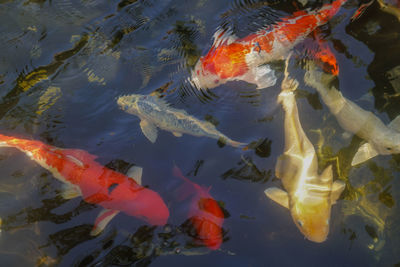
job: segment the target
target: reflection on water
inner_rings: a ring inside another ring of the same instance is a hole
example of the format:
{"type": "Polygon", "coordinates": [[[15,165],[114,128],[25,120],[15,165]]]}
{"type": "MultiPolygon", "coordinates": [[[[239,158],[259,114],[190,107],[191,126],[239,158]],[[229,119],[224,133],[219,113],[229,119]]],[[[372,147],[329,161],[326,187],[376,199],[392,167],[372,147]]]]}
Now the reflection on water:
{"type": "MultiPolygon", "coordinates": [[[[317,47],[313,36],[296,46],[290,74],[301,82],[296,97],[303,128],[316,150],[320,171],[333,164],[334,179],[345,181],[346,188],[332,212],[330,234],[324,244],[312,244],[299,234],[288,214],[265,198],[264,188],[280,184],[274,173],[276,160],[283,150],[283,112],[274,100],[281,89],[277,86],[257,91],[254,85],[239,81],[229,82],[212,90],[197,90],[189,80],[191,71],[200,57],[210,50],[213,35],[219,28],[242,38],[281,21],[283,17],[305,8],[316,9],[331,1],[200,0],[196,1],[119,0],[114,2],[99,0],[48,1],[42,0],[0,0],[0,121],[2,134],[30,137],[55,146],[80,148],[99,156],[98,163],[125,174],[133,162],[144,168],[143,184],[148,185],[162,196],[172,213],[168,224],[162,227],[153,227],[131,217],[123,215],[116,217],[101,235],[94,237],[89,234],[100,208],[78,199],[66,200],[61,198],[61,184],[52,175],[18,152],[10,149],[0,150],[0,167],[2,175],[0,182],[0,261],[6,266],[160,266],[179,265],[286,266],[326,265],[339,266],[392,266],[400,263],[400,220],[398,204],[400,197],[400,155],[380,156],[355,167],[351,166],[352,158],[364,140],[344,132],[315,90],[303,83],[305,63],[317,47]],[[248,143],[247,151],[219,145],[213,139],[188,136],[177,137],[160,130],[156,144],[149,143],[142,133],[138,119],[121,111],[115,101],[120,95],[149,94],[163,99],[173,108],[184,110],[198,119],[210,122],[232,139],[248,143]],[[202,244],[192,220],[187,217],[188,201],[177,201],[178,181],[170,172],[175,164],[189,171],[184,175],[197,184],[208,187],[224,213],[221,247],[213,252],[202,244]]],[[[399,7],[397,1],[377,0],[369,4],[356,20],[350,20],[362,2],[349,0],[333,19],[319,29],[318,38],[322,38],[333,52],[338,62],[340,73],[334,84],[344,96],[377,116],[387,124],[400,114],[400,70],[399,7]]],[[[271,62],[279,83],[282,79],[283,61],[271,62]]]]}

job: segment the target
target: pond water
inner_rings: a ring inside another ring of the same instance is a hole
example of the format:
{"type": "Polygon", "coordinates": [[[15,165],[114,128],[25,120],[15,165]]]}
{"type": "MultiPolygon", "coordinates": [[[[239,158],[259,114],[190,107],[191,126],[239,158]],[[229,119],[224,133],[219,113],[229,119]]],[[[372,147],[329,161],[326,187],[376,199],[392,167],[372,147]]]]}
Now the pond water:
{"type": "MultiPolygon", "coordinates": [[[[143,166],[142,184],[157,192],[164,200],[171,212],[166,226],[152,226],[137,218],[120,213],[111,221],[100,235],[91,237],[90,232],[101,207],[84,201],[81,197],[66,200],[62,198],[63,183],[54,178],[53,174],[14,148],[1,148],[0,153],[0,216],[1,220],[0,245],[0,262],[2,266],[190,266],[386,266],[400,266],[400,155],[381,155],[354,167],[349,163],[363,139],[344,131],[314,89],[304,84],[304,51],[312,40],[310,36],[294,48],[295,54],[290,64],[290,72],[299,82],[297,102],[303,129],[318,153],[320,168],[332,163],[334,179],[345,181],[346,188],[332,210],[329,236],[324,243],[315,243],[305,239],[296,227],[288,211],[266,197],[263,191],[270,186],[283,187],[275,175],[275,163],[284,148],[284,112],[276,101],[283,75],[283,60],[272,63],[278,80],[274,86],[259,91],[254,84],[234,80],[209,90],[198,90],[187,82],[191,71],[201,55],[205,55],[211,47],[214,33],[219,29],[226,29],[241,38],[275,23],[299,10],[318,9],[329,1],[183,0],[124,0],[114,1],[92,0],[0,0],[0,134],[35,140],[62,148],[78,148],[97,156],[96,162],[125,174],[131,165],[143,166]],[[152,94],[166,101],[171,107],[182,110],[199,119],[213,123],[217,129],[234,140],[254,145],[248,151],[222,144],[215,139],[184,134],[179,138],[164,130],[159,130],[156,142],[151,143],[142,132],[139,118],[121,110],[117,104],[117,97],[128,94],[152,94]],[[183,182],[172,173],[176,165],[189,180],[204,187],[222,207],[224,212],[223,241],[219,249],[211,250],[197,240],[187,220],[188,200],[180,200],[178,187],[183,182]]],[[[400,115],[400,23],[395,3],[374,1],[355,21],[350,19],[362,3],[349,0],[328,23],[320,27],[319,34],[333,51],[339,66],[338,87],[344,96],[377,116],[386,124],[400,115]]]]}

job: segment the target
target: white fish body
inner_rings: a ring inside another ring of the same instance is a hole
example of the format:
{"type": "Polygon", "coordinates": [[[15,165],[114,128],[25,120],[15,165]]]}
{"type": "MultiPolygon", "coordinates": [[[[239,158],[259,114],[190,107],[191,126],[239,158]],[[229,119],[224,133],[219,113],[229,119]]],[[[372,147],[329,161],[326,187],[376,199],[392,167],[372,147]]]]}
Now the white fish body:
{"type": "Polygon", "coordinates": [[[330,165],[319,176],[318,171],[317,157],[313,146],[307,137],[302,128],[299,118],[294,92],[298,85],[297,81],[287,79],[287,76],[282,83],[282,91],[278,98],[285,111],[284,129],[285,131],[285,149],[283,154],[278,159],[276,166],[276,176],[282,180],[283,187],[287,191],[274,187],[265,190],[265,194],[271,199],[290,210],[293,219],[296,225],[306,238],[315,242],[322,242],[326,240],[329,230],[329,223],[331,207],[336,201],[345,187],[344,183],[338,180],[333,182],[332,170],[330,165]]]}
{"type": "Polygon", "coordinates": [[[398,116],[387,126],[376,116],[372,112],[366,111],[350,100],[344,97],[340,91],[333,87],[328,88],[327,86],[334,76],[323,73],[311,66],[305,75],[304,79],[307,84],[315,88],[319,93],[323,101],[334,115],[343,129],[358,136],[366,141],[357,151],[351,163],[353,166],[361,163],[379,154],[386,155],[400,153],[400,116],[398,116]]]}

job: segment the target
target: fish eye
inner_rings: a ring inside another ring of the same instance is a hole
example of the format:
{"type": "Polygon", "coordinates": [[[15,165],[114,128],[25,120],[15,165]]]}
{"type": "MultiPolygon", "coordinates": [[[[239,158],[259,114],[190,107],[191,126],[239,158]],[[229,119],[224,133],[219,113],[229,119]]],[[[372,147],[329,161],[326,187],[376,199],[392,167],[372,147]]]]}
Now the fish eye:
{"type": "Polygon", "coordinates": [[[390,147],[385,148],[389,151],[391,151],[393,149],[390,147]]]}
{"type": "Polygon", "coordinates": [[[300,220],[297,221],[300,226],[303,227],[303,222],[300,220]]]}

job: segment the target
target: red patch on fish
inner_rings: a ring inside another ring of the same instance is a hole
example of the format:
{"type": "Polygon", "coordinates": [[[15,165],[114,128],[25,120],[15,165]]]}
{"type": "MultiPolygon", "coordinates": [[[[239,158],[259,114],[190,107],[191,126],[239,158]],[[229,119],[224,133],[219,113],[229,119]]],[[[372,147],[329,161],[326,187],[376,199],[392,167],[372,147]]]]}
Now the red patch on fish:
{"type": "Polygon", "coordinates": [[[191,199],[189,214],[188,215],[191,222],[195,229],[199,240],[212,250],[218,249],[222,243],[222,226],[224,219],[224,215],[218,203],[212,198],[207,189],[204,188],[184,177],[181,171],[175,165],[173,172],[175,176],[181,178],[188,185],[194,189],[194,193],[191,199]]]}

